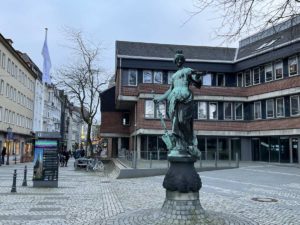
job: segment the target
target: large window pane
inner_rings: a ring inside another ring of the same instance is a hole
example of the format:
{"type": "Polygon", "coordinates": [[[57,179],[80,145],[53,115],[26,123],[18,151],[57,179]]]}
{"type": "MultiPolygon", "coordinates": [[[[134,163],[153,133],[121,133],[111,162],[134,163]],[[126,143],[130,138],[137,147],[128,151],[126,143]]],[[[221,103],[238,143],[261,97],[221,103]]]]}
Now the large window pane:
{"type": "Polygon", "coordinates": [[[207,102],[198,102],[198,119],[207,119],[207,102]]]}
{"type": "Polygon", "coordinates": [[[261,102],[259,101],[260,102],[255,102],[254,105],[254,119],[261,119],[261,102]]]}
{"type": "Polygon", "coordinates": [[[298,115],[299,113],[299,96],[291,96],[291,115],[298,115]]]}
{"type": "Polygon", "coordinates": [[[209,137],[207,139],[207,158],[208,160],[212,160],[214,159],[217,147],[217,138],[209,137]]]}
{"type": "Polygon", "coordinates": [[[156,118],[160,118],[159,113],[161,113],[163,118],[167,117],[166,116],[166,107],[164,103],[160,103],[159,105],[156,105],[156,118]]]}
{"type": "Polygon", "coordinates": [[[284,117],[284,98],[280,98],[276,99],[276,116],[279,117],[284,117]]]}
{"type": "Polygon", "coordinates": [[[232,110],[233,112],[232,107],[232,103],[230,102],[224,102],[224,119],[227,120],[231,120],[233,118],[232,113],[233,115],[232,110]]]}
{"type": "Polygon", "coordinates": [[[224,74],[217,74],[217,77],[216,82],[217,80],[216,86],[225,86],[225,78],[224,74]]]}
{"type": "Polygon", "coordinates": [[[143,73],[143,83],[152,83],[152,71],[150,70],[144,70],[143,73]]]}
{"type": "Polygon", "coordinates": [[[208,74],[210,73],[207,74],[202,77],[202,84],[207,86],[211,86],[212,84],[212,74],[208,74]]]}
{"type": "Polygon", "coordinates": [[[243,120],[243,103],[238,102],[236,103],[235,104],[235,119],[238,120],[243,120]]]}
{"type": "Polygon", "coordinates": [[[237,85],[238,87],[242,87],[243,85],[243,74],[242,73],[238,73],[237,76],[237,85]]]}
{"type": "Polygon", "coordinates": [[[279,143],[279,138],[277,137],[270,137],[270,162],[279,162],[279,152],[280,148],[279,143]]]}
{"type": "Polygon", "coordinates": [[[229,139],[227,138],[220,138],[218,139],[219,143],[219,159],[222,160],[228,160],[229,158],[229,139]]]}
{"type": "Polygon", "coordinates": [[[294,57],[289,58],[289,75],[292,76],[297,74],[297,58],[296,56],[294,57]]]}
{"type": "Polygon", "coordinates": [[[259,67],[255,68],[253,70],[253,84],[259,84],[260,82],[260,71],[259,67]]]}
{"type": "Polygon", "coordinates": [[[283,66],[282,61],[278,61],[277,63],[276,61],[274,68],[275,66],[275,79],[279,79],[283,78],[283,66]]]}
{"type": "Polygon", "coordinates": [[[266,107],[267,113],[266,111],[267,117],[268,118],[273,118],[274,116],[274,100],[272,99],[270,99],[266,101],[266,107]]]}
{"type": "Polygon", "coordinates": [[[128,73],[128,85],[132,86],[136,86],[137,84],[137,70],[129,70],[128,73]]]}
{"type": "Polygon", "coordinates": [[[273,79],[273,77],[272,64],[269,64],[265,66],[265,80],[268,81],[272,81],[273,79]]]}
{"type": "Polygon", "coordinates": [[[155,71],[154,74],[154,83],[162,84],[162,72],[160,71],[155,71]]]}
{"type": "Polygon", "coordinates": [[[217,119],[217,103],[215,102],[210,102],[209,105],[209,119],[217,119]]]}
{"type": "Polygon", "coordinates": [[[251,74],[250,70],[247,70],[245,73],[245,86],[250,86],[251,84],[251,74]]]}
{"type": "Polygon", "coordinates": [[[154,118],[154,102],[151,100],[146,100],[145,103],[145,118],[154,118]]]}

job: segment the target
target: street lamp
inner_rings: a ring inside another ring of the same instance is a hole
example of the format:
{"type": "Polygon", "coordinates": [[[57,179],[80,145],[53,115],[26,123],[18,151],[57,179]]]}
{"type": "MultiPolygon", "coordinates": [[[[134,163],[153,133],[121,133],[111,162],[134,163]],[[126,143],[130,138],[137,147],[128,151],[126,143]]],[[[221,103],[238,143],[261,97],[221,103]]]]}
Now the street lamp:
{"type": "Polygon", "coordinates": [[[12,129],[13,128],[9,127],[7,129],[7,138],[8,142],[7,149],[7,158],[6,165],[9,165],[9,161],[10,147],[10,141],[12,138],[12,129]]]}

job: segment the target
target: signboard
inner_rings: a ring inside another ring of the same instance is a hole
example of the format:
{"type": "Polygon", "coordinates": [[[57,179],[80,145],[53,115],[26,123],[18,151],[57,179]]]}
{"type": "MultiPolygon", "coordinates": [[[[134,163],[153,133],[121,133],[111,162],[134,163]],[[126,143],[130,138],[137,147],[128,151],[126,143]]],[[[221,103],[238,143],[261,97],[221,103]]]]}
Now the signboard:
{"type": "Polygon", "coordinates": [[[34,150],[34,157],[33,180],[33,186],[36,187],[57,187],[58,185],[58,140],[52,139],[40,139],[35,141],[34,150]]]}

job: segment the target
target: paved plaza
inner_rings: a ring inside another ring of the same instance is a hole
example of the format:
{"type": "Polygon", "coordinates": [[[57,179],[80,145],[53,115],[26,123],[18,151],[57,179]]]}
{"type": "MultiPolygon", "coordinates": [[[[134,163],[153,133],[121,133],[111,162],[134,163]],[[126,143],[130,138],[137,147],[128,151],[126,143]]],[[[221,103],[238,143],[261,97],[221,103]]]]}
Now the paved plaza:
{"type": "MultiPolygon", "coordinates": [[[[59,183],[59,188],[32,188],[32,163],[5,166],[0,166],[0,225],[17,224],[133,224],[132,220],[137,220],[134,224],[147,224],[150,211],[158,212],[164,201],[165,191],[162,187],[163,176],[117,180],[102,173],[89,173],[82,171],[74,171],[71,160],[70,166],[60,168],[59,183]],[[17,189],[17,194],[11,194],[12,176],[14,168],[18,170],[17,189]],[[24,164],[28,166],[29,170],[28,187],[21,187],[23,176],[24,164]]],[[[300,169],[295,167],[288,167],[258,163],[250,163],[237,169],[233,169],[205,172],[200,173],[203,184],[200,194],[201,204],[205,210],[219,212],[236,217],[246,218],[256,224],[267,225],[271,224],[278,225],[300,225],[300,169]],[[275,200],[268,203],[269,198],[275,200]]]]}

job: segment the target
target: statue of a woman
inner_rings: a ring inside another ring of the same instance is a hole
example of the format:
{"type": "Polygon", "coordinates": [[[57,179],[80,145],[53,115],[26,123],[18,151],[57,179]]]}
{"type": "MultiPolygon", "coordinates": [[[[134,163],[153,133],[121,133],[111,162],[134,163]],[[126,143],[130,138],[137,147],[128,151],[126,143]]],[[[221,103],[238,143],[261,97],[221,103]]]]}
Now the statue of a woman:
{"type": "Polygon", "coordinates": [[[161,96],[154,98],[154,102],[157,104],[167,99],[167,113],[172,123],[172,134],[168,134],[168,133],[163,136],[163,139],[167,146],[169,151],[170,151],[168,156],[184,157],[189,156],[193,156],[198,158],[200,156],[200,152],[197,147],[198,144],[197,139],[193,132],[193,94],[191,90],[190,91],[189,86],[192,82],[197,88],[200,88],[202,84],[200,77],[201,77],[202,73],[196,71],[190,68],[183,67],[185,60],[184,56],[182,51],[177,51],[173,62],[177,65],[178,69],[172,76],[172,82],[170,88],[161,96]]]}

